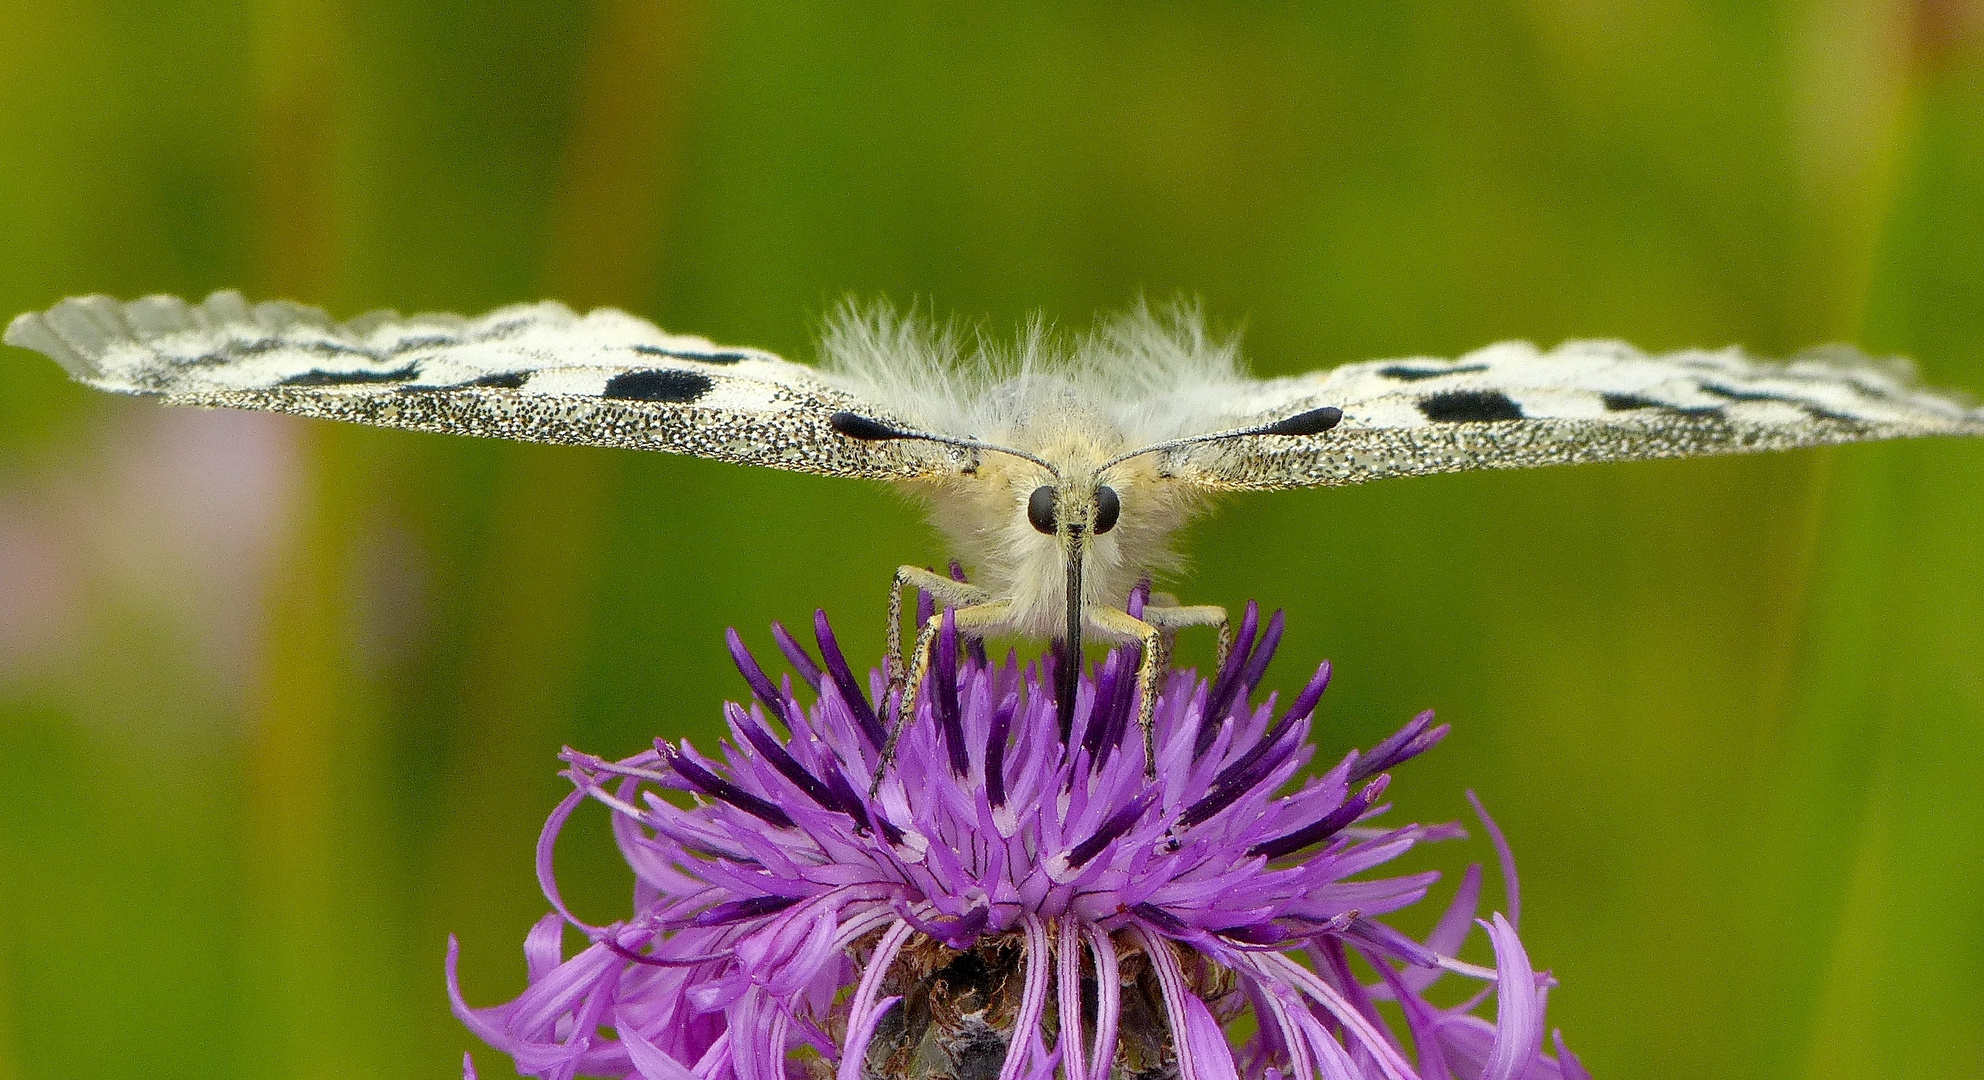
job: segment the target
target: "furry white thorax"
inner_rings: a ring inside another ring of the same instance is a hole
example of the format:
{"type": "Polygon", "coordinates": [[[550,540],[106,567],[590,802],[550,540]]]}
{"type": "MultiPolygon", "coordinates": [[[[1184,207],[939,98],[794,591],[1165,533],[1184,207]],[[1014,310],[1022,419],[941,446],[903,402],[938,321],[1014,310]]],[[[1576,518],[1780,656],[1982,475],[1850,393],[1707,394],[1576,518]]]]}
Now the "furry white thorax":
{"type": "Polygon", "coordinates": [[[1162,474],[1156,456],[1130,459],[1097,474],[1104,462],[1139,447],[1215,429],[1220,405],[1247,384],[1234,341],[1209,335],[1196,308],[1181,306],[1157,314],[1141,304],[1079,337],[1056,333],[1035,319],[1010,345],[882,308],[843,307],[824,329],[822,371],[837,385],[888,410],[886,418],[926,432],[978,440],[1035,454],[1060,470],[1060,482],[1035,463],[996,452],[980,453],[976,470],[903,486],[923,500],[978,584],[1014,607],[1005,629],[1030,636],[1055,636],[1064,623],[1066,584],[1063,539],[1037,531],[1027,519],[1028,498],[1042,484],[1060,487],[1067,514],[1090,514],[1096,485],[1109,485],[1121,500],[1121,519],[1108,533],[1086,537],[1083,560],[1083,605],[1121,607],[1140,579],[1176,568],[1170,538],[1205,502],[1205,492],[1162,474]]]}

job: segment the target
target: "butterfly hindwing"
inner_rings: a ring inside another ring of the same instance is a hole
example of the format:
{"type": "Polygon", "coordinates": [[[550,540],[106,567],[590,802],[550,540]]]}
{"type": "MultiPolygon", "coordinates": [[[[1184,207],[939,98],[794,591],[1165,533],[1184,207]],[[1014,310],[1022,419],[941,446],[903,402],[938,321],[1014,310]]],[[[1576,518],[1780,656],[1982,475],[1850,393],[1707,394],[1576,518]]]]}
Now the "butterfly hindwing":
{"type": "Polygon", "coordinates": [[[828,425],[832,413],[861,404],[802,366],[758,350],[722,348],[702,338],[665,334],[645,321],[609,308],[578,315],[556,302],[511,306],[473,318],[374,312],[340,324],[314,308],[282,302],[248,304],[237,293],[221,292],[196,305],[162,295],[124,304],[102,295],[67,300],[46,312],[21,315],[7,330],[6,341],[49,354],[81,382],[108,391],[158,396],[173,404],[269,410],[390,427],[551,443],[648,449],[826,475],[903,479],[934,471],[940,464],[916,448],[846,439],[828,425]]]}
{"type": "Polygon", "coordinates": [[[1184,450],[1173,465],[1180,475],[1211,489],[1256,490],[1356,483],[1389,476],[1586,462],[1710,455],[1935,434],[1984,434],[1984,411],[1916,386],[1902,362],[1878,362],[1839,348],[1783,364],[1752,360],[1731,349],[1650,355],[1619,342],[1577,340],[1543,353],[1525,341],[1493,345],[1453,361],[1423,359],[1362,362],[1297,377],[1263,381],[1235,398],[1230,426],[1250,427],[1327,405],[1344,412],[1336,428],[1317,438],[1249,437],[1184,450]]]}

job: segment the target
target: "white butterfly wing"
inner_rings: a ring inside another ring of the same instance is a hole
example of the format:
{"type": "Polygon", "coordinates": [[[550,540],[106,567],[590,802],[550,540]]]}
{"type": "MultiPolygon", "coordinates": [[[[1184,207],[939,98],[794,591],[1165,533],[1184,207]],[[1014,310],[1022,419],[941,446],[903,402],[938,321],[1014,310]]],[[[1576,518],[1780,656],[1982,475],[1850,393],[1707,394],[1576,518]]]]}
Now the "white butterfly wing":
{"type": "Polygon", "coordinates": [[[1176,452],[1173,471],[1208,488],[1238,490],[1350,484],[1386,477],[1478,469],[1724,454],[1923,435],[1984,435],[1984,410],[1915,385],[1904,361],[1877,362],[1840,347],[1781,364],[1750,359],[1733,349],[1649,355],[1618,341],[1573,341],[1544,353],[1525,341],[1492,345],[1455,360],[1421,359],[1363,362],[1297,377],[1262,381],[1236,397],[1225,426],[1244,429],[1329,405],[1343,410],[1341,422],[1325,434],[1303,437],[1258,436],[1209,443],[1176,452]]]}
{"type": "Polygon", "coordinates": [[[5,342],[46,353],[84,384],[108,391],[157,396],[172,404],[269,410],[390,427],[551,443],[657,450],[823,475],[903,479],[942,471],[942,457],[901,443],[860,442],[833,431],[828,420],[839,409],[875,411],[819,378],[812,369],[757,350],[721,348],[702,338],[666,334],[644,320],[607,308],[580,315],[552,302],[502,308],[477,317],[373,312],[340,324],[316,309],[284,302],[248,303],[236,292],[218,292],[196,306],[166,295],[125,303],[101,295],[66,300],[46,312],[21,315],[6,329],[5,342]]]}

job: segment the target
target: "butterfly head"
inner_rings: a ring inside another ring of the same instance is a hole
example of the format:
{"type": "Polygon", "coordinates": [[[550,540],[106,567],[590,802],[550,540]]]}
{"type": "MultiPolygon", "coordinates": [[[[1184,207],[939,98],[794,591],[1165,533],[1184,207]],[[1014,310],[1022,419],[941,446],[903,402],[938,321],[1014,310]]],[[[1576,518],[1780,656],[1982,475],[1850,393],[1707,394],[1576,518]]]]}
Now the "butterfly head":
{"type": "Polygon", "coordinates": [[[1061,479],[1035,487],[1028,497],[1026,513],[1029,524],[1040,533],[1056,537],[1102,535],[1113,530],[1121,516],[1122,501],[1115,489],[1105,483],[1071,482],[1061,479]]]}
{"type": "Polygon", "coordinates": [[[1115,434],[1077,423],[1044,425],[1025,434],[1052,433],[1017,447],[900,427],[850,412],[834,414],[831,425],[843,435],[865,441],[918,440],[968,451],[967,464],[950,477],[925,486],[934,521],[978,569],[974,579],[1011,607],[1007,627],[1024,634],[1079,642],[1084,607],[1121,607],[1137,581],[1172,567],[1170,539],[1210,494],[1174,471],[1166,452],[1198,443],[1247,435],[1304,436],[1328,431],[1341,415],[1336,409],[1319,409],[1258,427],[1193,436],[1125,450],[1115,434]]]}
{"type": "Polygon", "coordinates": [[[1028,634],[1068,638],[1067,624],[1084,605],[1119,605],[1137,579],[1166,563],[1166,540],[1199,501],[1196,492],[1181,484],[1156,484],[1154,469],[1120,469],[1104,475],[1100,468],[1110,453],[1083,436],[1069,436],[1028,446],[1028,456],[997,452],[982,454],[970,471],[934,486],[928,493],[935,522],[977,566],[977,579],[1012,604],[1016,623],[1028,634]]]}

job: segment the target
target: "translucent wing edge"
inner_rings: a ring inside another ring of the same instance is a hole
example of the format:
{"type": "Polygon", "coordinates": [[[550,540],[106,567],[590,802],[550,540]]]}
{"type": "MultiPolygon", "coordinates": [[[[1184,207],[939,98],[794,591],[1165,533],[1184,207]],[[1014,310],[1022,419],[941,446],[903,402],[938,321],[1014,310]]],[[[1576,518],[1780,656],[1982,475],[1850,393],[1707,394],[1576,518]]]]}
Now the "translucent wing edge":
{"type": "Polygon", "coordinates": [[[237,292],[221,291],[196,304],[163,294],[124,303],[102,294],[67,299],[44,311],[18,315],[7,328],[5,342],[46,353],[80,382],[111,392],[146,394],[268,388],[318,365],[383,375],[410,357],[440,349],[459,356],[479,345],[511,346],[540,356],[537,367],[560,366],[559,346],[597,358],[603,350],[619,350],[628,365],[708,362],[730,367],[746,360],[756,377],[813,387],[822,385],[809,369],[758,350],[720,347],[700,337],[666,334],[634,316],[606,307],[581,315],[554,301],[505,306],[474,317],[439,312],[404,316],[390,310],[371,311],[340,324],[320,309],[284,301],[249,303],[237,292]],[[223,373],[232,385],[217,385],[223,373]]]}
{"type": "Polygon", "coordinates": [[[118,365],[107,362],[130,346],[142,347],[177,337],[192,337],[218,345],[231,342],[276,341],[301,345],[328,340],[341,342],[356,352],[371,352],[365,337],[388,323],[412,322],[460,332],[470,321],[458,315],[436,313],[405,320],[391,310],[370,311],[341,325],[320,309],[284,301],[248,303],[238,291],[218,291],[196,305],[163,293],[127,302],[99,294],[65,299],[46,311],[24,313],[11,321],[4,336],[5,343],[38,351],[54,359],[76,380],[112,392],[155,394],[164,390],[122,379],[118,365]]]}
{"type": "Polygon", "coordinates": [[[1808,350],[1784,361],[1752,358],[1735,347],[1717,350],[1691,349],[1653,355],[1616,340],[1571,340],[1545,352],[1528,341],[1508,341],[1477,349],[1457,359],[1413,358],[1361,361],[1303,375],[1259,381],[1235,403],[1228,420],[1235,428],[1275,419],[1287,412],[1327,404],[1344,408],[1348,425],[1368,418],[1375,427],[1383,421],[1359,416],[1358,406],[1387,399],[1410,400],[1457,389],[1583,392],[1595,400],[1607,393],[1651,393],[1654,402],[1684,408],[1722,404],[1713,397],[1661,398],[1679,383],[1704,384],[1733,378],[1739,383],[1783,383],[1784,400],[1794,400],[1796,388],[1845,387],[1873,402],[1886,401],[1916,411],[1953,417],[1984,416],[1964,393],[1921,386],[1908,359],[1871,357],[1848,345],[1831,345],[1808,350]]]}

